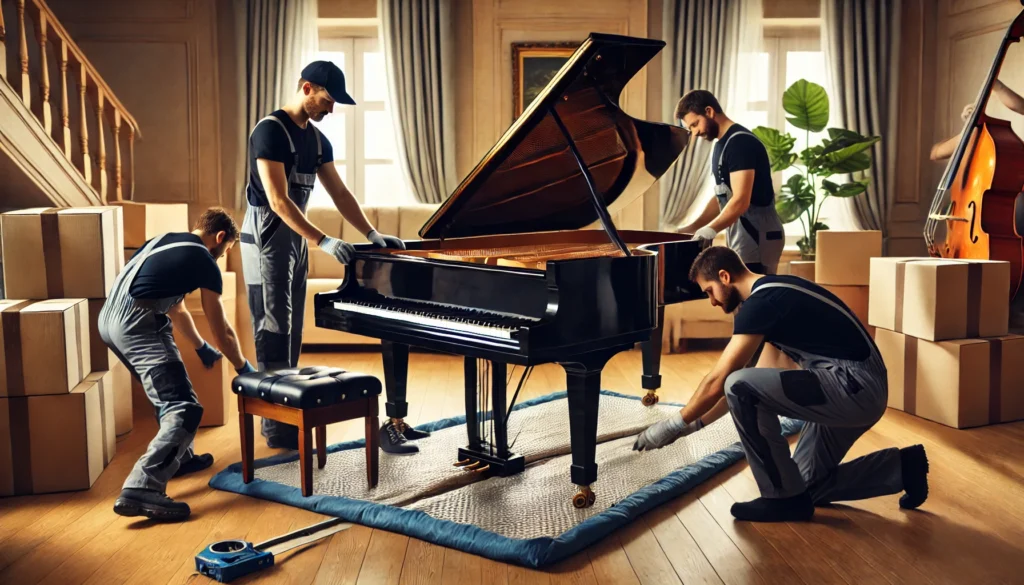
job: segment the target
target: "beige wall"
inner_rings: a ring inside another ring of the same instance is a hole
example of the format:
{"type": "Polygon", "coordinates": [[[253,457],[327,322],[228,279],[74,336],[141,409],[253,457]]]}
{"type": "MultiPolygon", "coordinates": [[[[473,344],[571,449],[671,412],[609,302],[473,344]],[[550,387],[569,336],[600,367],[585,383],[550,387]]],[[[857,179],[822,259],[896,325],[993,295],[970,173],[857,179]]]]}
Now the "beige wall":
{"type": "Polygon", "coordinates": [[[239,110],[237,93],[231,90],[237,71],[233,48],[233,17],[228,3],[211,0],[167,0],[160,2],[137,2],[126,0],[49,0],[48,4],[120,100],[139,123],[144,138],[135,142],[135,200],[145,202],[189,202],[192,220],[208,205],[233,205],[236,163],[239,154],[234,137],[240,131],[236,120],[239,110]]]}
{"type": "MultiPolygon", "coordinates": [[[[373,18],[377,16],[376,11],[376,0],[318,0],[318,16],[321,18],[373,18]]],[[[455,0],[458,2],[465,0],[455,0]]]]}

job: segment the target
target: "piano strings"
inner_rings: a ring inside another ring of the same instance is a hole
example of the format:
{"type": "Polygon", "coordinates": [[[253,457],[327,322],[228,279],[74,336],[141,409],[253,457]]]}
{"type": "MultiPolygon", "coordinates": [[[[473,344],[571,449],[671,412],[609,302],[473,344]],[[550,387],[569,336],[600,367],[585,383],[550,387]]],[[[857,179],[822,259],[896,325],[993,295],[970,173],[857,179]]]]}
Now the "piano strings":
{"type": "MultiPolygon", "coordinates": [[[[495,455],[494,424],[494,417],[501,411],[492,404],[491,371],[491,361],[486,359],[478,358],[476,371],[477,375],[476,392],[477,400],[476,435],[486,446],[489,455],[495,455]]],[[[521,374],[510,404],[506,407],[500,404],[500,409],[505,409],[504,419],[506,430],[513,409],[521,392],[533,370],[533,366],[527,366],[521,374]]],[[[505,382],[507,388],[515,377],[515,365],[512,365],[505,382]]],[[[525,425],[520,425],[519,430],[509,446],[509,450],[514,446],[525,425]]]]}

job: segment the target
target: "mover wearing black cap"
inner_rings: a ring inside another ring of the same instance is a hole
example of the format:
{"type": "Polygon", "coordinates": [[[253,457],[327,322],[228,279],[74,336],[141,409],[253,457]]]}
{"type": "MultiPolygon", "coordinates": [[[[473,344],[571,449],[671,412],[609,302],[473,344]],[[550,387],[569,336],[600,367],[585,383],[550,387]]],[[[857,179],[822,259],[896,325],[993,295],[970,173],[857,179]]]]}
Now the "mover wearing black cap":
{"type": "MultiPolygon", "coordinates": [[[[327,234],[309,221],[306,214],[310,194],[317,179],[347,222],[364,234],[369,241],[381,248],[405,249],[403,242],[396,237],[378,233],[340,177],[334,164],[332,144],[310,121],[319,122],[333,111],[336,104],[354,105],[355,101],[347,91],[344,72],[330,61],[316,61],[303,68],[295,94],[286,104],[258,122],[251,132],[248,143],[248,183],[246,188],[247,208],[240,237],[243,272],[254,333],[258,370],[263,371],[297,366],[301,348],[308,267],[308,245],[316,245],[345,265],[352,259],[354,248],[339,238],[340,233],[327,234]]],[[[419,451],[405,442],[428,435],[405,425],[403,419],[388,419],[380,430],[382,448],[389,453],[405,453],[419,451]]],[[[297,427],[263,418],[261,431],[271,448],[298,449],[297,427]]]]}

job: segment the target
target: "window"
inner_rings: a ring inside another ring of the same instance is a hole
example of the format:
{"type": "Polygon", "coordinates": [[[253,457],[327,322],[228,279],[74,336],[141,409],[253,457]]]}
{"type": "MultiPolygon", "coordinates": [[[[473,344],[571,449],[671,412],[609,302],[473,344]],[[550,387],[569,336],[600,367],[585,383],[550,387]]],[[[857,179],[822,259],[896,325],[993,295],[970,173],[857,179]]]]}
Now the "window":
{"type": "MultiPolygon", "coordinates": [[[[391,118],[388,90],[383,54],[377,38],[325,36],[322,32],[320,39],[318,59],[331,60],[344,71],[348,91],[357,105],[337,104],[332,113],[319,122],[313,122],[330,141],[334,150],[335,164],[342,179],[361,204],[378,205],[396,205],[415,202],[403,171],[398,167],[396,138],[391,118]]],[[[317,179],[311,196],[310,207],[334,207],[332,200],[317,179]]]]}
{"type": "MultiPolygon", "coordinates": [[[[820,46],[819,28],[809,28],[766,30],[764,34],[764,52],[760,57],[766,73],[767,101],[762,112],[756,112],[768,121],[765,125],[790,134],[796,139],[792,152],[799,153],[809,146],[820,145],[822,137],[827,137],[827,132],[811,133],[808,146],[808,132],[796,128],[787,121],[787,116],[782,104],[782,95],[791,84],[801,79],[822,85],[830,97],[830,119],[827,127],[835,127],[839,122],[833,97],[835,93],[828,83],[825,58],[820,46]]],[[[843,230],[853,229],[852,221],[846,208],[847,203],[841,199],[828,197],[819,213],[819,220],[834,229],[843,230]]],[[[803,228],[799,219],[785,226],[788,244],[794,245],[803,235],[803,228]]],[[[791,168],[773,174],[773,181],[777,195],[787,179],[801,172],[798,168],[791,168]]]]}

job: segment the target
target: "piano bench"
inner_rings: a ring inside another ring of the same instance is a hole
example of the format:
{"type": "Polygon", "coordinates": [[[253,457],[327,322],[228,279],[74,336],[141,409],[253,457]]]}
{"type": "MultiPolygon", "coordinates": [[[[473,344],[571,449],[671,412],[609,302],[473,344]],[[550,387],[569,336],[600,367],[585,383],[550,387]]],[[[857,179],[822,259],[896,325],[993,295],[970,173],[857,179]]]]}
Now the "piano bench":
{"type": "Polygon", "coordinates": [[[365,421],[367,480],[370,489],[376,487],[378,480],[378,400],[382,387],[380,380],[372,376],[331,367],[316,366],[249,373],[236,376],[232,383],[232,392],[237,393],[241,441],[243,482],[250,483],[254,476],[254,444],[253,415],[297,426],[302,492],[304,497],[312,496],[312,434],[315,428],[318,468],[324,468],[327,458],[326,425],[362,417],[365,421]]]}

